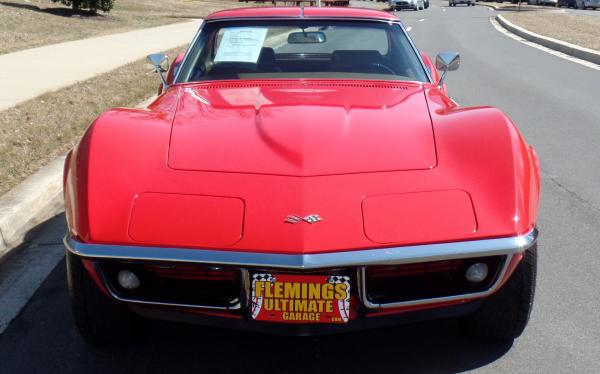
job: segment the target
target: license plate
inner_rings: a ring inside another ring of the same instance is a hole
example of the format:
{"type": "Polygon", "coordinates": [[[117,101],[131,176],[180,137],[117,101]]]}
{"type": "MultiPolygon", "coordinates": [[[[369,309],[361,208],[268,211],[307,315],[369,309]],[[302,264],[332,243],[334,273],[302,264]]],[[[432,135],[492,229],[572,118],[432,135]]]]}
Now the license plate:
{"type": "Polygon", "coordinates": [[[349,321],[350,305],[350,280],[349,276],[283,274],[267,273],[257,273],[252,275],[252,318],[256,320],[286,323],[345,323],[349,321]]]}

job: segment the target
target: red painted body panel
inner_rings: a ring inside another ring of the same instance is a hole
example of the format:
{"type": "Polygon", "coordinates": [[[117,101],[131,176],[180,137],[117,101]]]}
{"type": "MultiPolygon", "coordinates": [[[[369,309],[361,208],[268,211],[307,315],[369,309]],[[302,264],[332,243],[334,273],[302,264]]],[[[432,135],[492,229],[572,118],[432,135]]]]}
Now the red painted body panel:
{"type": "Polygon", "coordinates": [[[242,236],[244,213],[244,203],[242,199],[211,196],[185,195],[177,194],[143,193],[134,200],[129,227],[129,235],[134,241],[154,245],[169,243],[175,246],[186,246],[191,244],[217,246],[227,246],[235,244],[242,236]]]}
{"type": "Polygon", "coordinates": [[[407,238],[416,241],[428,242],[435,241],[453,241],[475,233],[477,229],[477,225],[471,200],[467,192],[456,190],[449,191],[434,191],[374,196],[366,198],[362,203],[365,233],[368,238],[377,243],[401,243],[407,238]],[[414,214],[417,210],[421,214],[414,214]],[[445,214],[439,214],[440,210],[445,214]]]}
{"type": "Polygon", "coordinates": [[[169,167],[182,170],[215,171],[298,176],[310,176],[405,170],[431,169],[436,163],[435,147],[431,122],[422,88],[417,84],[380,83],[372,84],[349,82],[323,82],[316,84],[283,81],[263,84],[256,82],[239,82],[227,84],[197,84],[182,91],[173,126],[169,150],[169,167]]]}
{"type": "MultiPolygon", "coordinates": [[[[128,235],[131,207],[136,196],[148,192],[234,197],[243,200],[245,205],[243,234],[241,240],[222,249],[286,253],[313,253],[382,247],[365,236],[361,205],[365,197],[426,191],[465,190],[471,197],[477,222],[477,230],[457,237],[441,228],[430,239],[414,234],[387,245],[414,244],[440,241],[498,237],[522,234],[534,226],[539,198],[539,178],[532,152],[510,120],[497,109],[487,107],[460,108],[433,85],[425,84],[419,90],[426,98],[433,128],[438,165],[432,169],[302,177],[242,173],[175,170],[168,165],[169,143],[179,98],[189,89],[197,89],[198,85],[174,85],[146,110],[116,109],[105,113],[92,125],[75,152],[67,178],[66,192],[70,230],[84,241],[121,244],[139,244],[128,235]],[[291,225],[282,223],[288,214],[306,215],[315,213],[324,218],[318,225],[291,225]]],[[[331,84],[328,89],[337,93],[337,103],[332,100],[324,104],[309,101],[300,96],[289,94],[308,112],[336,106],[352,109],[352,105],[360,104],[356,97],[364,98],[366,105],[375,106],[379,103],[378,115],[389,124],[388,137],[406,133],[397,120],[398,112],[385,107],[391,95],[366,95],[372,89],[357,87],[351,90],[331,84]]],[[[340,170],[353,168],[357,158],[367,158],[378,152],[380,135],[364,133],[362,140],[363,151],[339,164],[340,170]]],[[[298,89],[325,89],[327,82],[297,81],[298,89]]],[[[220,248],[198,238],[189,242],[188,247],[220,248]]],[[[222,83],[215,83],[214,91],[208,84],[201,87],[213,97],[217,97],[222,83]]],[[[205,116],[215,115],[219,119],[222,112],[209,106],[201,106],[205,116]]],[[[411,213],[418,221],[427,222],[427,212],[417,210],[411,213]]],[[[224,145],[232,158],[238,157],[237,146],[224,145]]],[[[248,143],[248,147],[260,148],[262,144],[248,143]]],[[[411,126],[411,121],[401,121],[403,127],[411,126]]],[[[243,153],[244,158],[252,158],[252,152],[243,153]]],[[[157,212],[152,218],[160,219],[161,213],[157,212]]],[[[359,82],[364,86],[378,82],[359,82]]],[[[415,118],[422,119],[422,113],[417,113],[415,118]]],[[[399,145],[407,142],[399,138],[399,145]]],[[[453,213],[440,210],[439,214],[453,213]]]]}
{"type": "MultiPolygon", "coordinates": [[[[70,233],[82,241],[96,243],[201,248],[287,254],[316,253],[523,235],[535,226],[540,194],[539,166],[535,153],[506,115],[491,107],[461,108],[447,96],[446,88],[427,83],[300,79],[296,80],[232,81],[174,84],[146,109],[113,109],[98,117],[66,160],[64,182],[66,214],[70,233]],[[323,220],[317,224],[284,224],[287,215],[304,216],[317,213],[323,220]]],[[[300,8],[279,7],[230,10],[214,13],[206,20],[254,17],[301,17],[300,8]]],[[[393,14],[371,10],[344,8],[305,8],[305,17],[345,17],[398,20],[393,14]]],[[[460,304],[467,299],[369,312],[368,317],[460,304]]],[[[198,309],[180,309],[187,312],[241,318],[236,314],[198,309]]],[[[92,262],[83,261],[98,286],[107,292],[92,262]]],[[[428,56],[421,54],[435,82],[440,77],[428,56]]],[[[514,255],[502,282],[509,278],[522,256],[514,255]]],[[[353,294],[351,319],[358,318],[358,293],[353,294]]],[[[171,82],[175,66],[182,60],[179,56],[168,74],[171,82]]]]}
{"type": "MultiPolygon", "coordinates": [[[[204,19],[207,20],[245,18],[293,17],[301,17],[303,11],[298,7],[256,7],[254,8],[240,8],[224,10],[213,13],[204,19]]],[[[304,17],[324,17],[347,18],[366,18],[390,20],[398,20],[399,18],[391,13],[372,9],[362,8],[336,7],[304,7],[304,17]]]]}

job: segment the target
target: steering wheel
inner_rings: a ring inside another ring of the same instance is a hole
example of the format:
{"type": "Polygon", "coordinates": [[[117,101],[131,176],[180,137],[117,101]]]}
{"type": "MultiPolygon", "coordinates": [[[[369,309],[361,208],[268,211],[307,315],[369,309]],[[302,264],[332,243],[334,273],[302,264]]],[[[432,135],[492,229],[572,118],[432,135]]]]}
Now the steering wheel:
{"type": "Polygon", "coordinates": [[[384,70],[389,73],[393,75],[397,75],[395,71],[386,65],[385,65],[381,63],[374,62],[372,63],[368,63],[363,65],[363,66],[368,67],[374,67],[381,70],[384,70]]]}

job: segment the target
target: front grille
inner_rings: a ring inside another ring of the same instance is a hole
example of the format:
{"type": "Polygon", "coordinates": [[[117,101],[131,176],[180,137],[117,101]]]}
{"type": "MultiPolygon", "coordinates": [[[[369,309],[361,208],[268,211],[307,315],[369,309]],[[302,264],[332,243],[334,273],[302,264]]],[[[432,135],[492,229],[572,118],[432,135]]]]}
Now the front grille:
{"type": "Polygon", "coordinates": [[[370,302],[377,304],[386,304],[445,297],[482,292],[488,290],[495,282],[505,260],[505,256],[492,256],[478,258],[460,259],[391,266],[376,266],[366,268],[365,275],[366,296],[370,302]],[[488,267],[489,271],[487,276],[483,281],[475,283],[469,281],[464,277],[468,267],[477,262],[484,262],[488,267]]]}
{"type": "Polygon", "coordinates": [[[239,303],[242,292],[241,269],[233,268],[222,268],[206,265],[195,264],[191,265],[185,264],[145,264],[126,262],[105,262],[100,265],[110,288],[119,298],[130,301],[138,301],[145,302],[223,308],[227,308],[239,303]],[[128,270],[137,275],[140,281],[140,286],[132,290],[123,288],[118,281],[118,273],[122,270],[128,270]]]}

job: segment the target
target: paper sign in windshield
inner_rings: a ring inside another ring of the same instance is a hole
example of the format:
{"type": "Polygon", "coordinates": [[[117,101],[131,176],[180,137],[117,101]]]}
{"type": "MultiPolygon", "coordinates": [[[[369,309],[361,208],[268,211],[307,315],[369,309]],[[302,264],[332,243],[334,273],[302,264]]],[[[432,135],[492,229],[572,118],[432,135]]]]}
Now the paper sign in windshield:
{"type": "Polygon", "coordinates": [[[224,29],[222,38],[214,60],[216,62],[242,62],[255,63],[257,62],[268,30],[265,28],[237,27],[235,28],[228,28],[224,29]]]}

